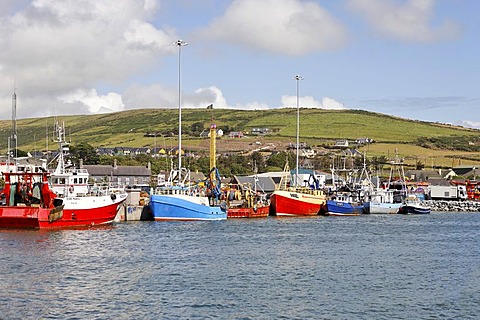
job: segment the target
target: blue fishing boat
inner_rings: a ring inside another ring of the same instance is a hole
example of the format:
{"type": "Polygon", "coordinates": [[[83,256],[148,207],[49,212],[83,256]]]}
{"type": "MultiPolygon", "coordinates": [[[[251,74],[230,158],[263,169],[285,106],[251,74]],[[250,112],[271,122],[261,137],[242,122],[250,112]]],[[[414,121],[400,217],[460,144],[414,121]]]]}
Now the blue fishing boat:
{"type": "MultiPolygon", "coordinates": [[[[156,189],[154,194],[150,195],[149,207],[153,217],[156,221],[175,220],[180,221],[203,220],[223,220],[227,219],[226,202],[220,202],[221,188],[221,180],[215,162],[215,157],[211,157],[211,169],[208,179],[204,182],[206,186],[201,188],[197,185],[192,185],[190,179],[190,170],[180,167],[181,161],[179,161],[179,170],[172,169],[166,184],[156,189]]],[[[210,130],[211,147],[215,146],[216,132],[216,125],[212,124],[210,130]]],[[[210,152],[214,154],[215,147],[213,147],[210,152]]],[[[182,156],[179,152],[179,160],[182,156]]]]}
{"type": "Polygon", "coordinates": [[[226,207],[218,206],[210,206],[208,197],[195,196],[180,194],[174,194],[170,195],[151,195],[149,206],[155,220],[159,221],[174,220],[182,221],[205,220],[225,220],[227,217],[226,207]]]}
{"type": "Polygon", "coordinates": [[[323,215],[338,216],[354,216],[361,215],[364,209],[363,204],[356,201],[353,201],[352,197],[346,194],[337,194],[334,198],[327,200],[326,207],[322,212],[323,215]]]}
{"type": "Polygon", "coordinates": [[[220,178],[217,168],[212,169],[210,173],[210,178],[204,181],[206,187],[200,187],[197,185],[192,185],[188,182],[190,179],[190,173],[188,169],[183,168],[183,179],[180,183],[177,181],[179,174],[177,170],[171,170],[168,180],[165,185],[158,187],[150,197],[149,208],[155,221],[163,221],[173,220],[182,221],[205,220],[215,221],[213,220],[223,220],[227,219],[227,212],[226,203],[220,200],[221,191],[220,186],[220,178]]]}

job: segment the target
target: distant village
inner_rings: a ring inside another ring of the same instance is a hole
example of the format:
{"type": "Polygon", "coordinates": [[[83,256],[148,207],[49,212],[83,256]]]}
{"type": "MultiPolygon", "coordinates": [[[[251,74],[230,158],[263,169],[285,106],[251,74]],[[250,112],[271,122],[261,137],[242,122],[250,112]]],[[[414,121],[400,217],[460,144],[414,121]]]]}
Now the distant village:
{"type": "MultiPolygon", "coordinates": [[[[165,148],[129,147],[116,146],[111,148],[103,147],[95,148],[98,156],[112,156],[112,165],[86,165],[81,160],[78,167],[87,169],[90,174],[91,182],[113,185],[122,185],[134,187],[143,186],[162,185],[168,178],[169,172],[163,171],[153,176],[150,161],[147,166],[130,166],[118,165],[114,156],[134,157],[140,155],[144,155],[154,158],[176,158],[178,154],[178,147],[165,148]]],[[[410,182],[420,185],[433,185],[446,186],[450,184],[452,179],[469,177],[475,179],[480,172],[476,166],[459,166],[446,170],[429,170],[425,169],[419,170],[409,169],[405,171],[405,176],[410,182]]],[[[299,173],[303,181],[307,181],[312,174],[325,186],[333,183],[334,177],[331,172],[317,171],[311,161],[316,155],[316,151],[305,143],[301,142],[298,146],[299,155],[302,159],[301,167],[299,173]]],[[[283,176],[285,176],[285,172],[265,172],[257,175],[255,182],[252,175],[248,176],[237,176],[224,178],[223,183],[257,183],[259,188],[268,193],[273,192],[283,176]]],[[[337,149],[339,153],[345,157],[364,157],[356,148],[367,144],[374,143],[373,139],[366,137],[361,137],[353,141],[342,139],[337,140],[330,148],[337,149]]],[[[250,135],[262,136],[271,133],[270,128],[253,128],[251,132],[233,131],[228,133],[227,138],[232,139],[242,139],[250,135]]],[[[46,155],[38,151],[28,157],[20,160],[20,164],[30,164],[38,159],[44,159],[46,155]]],[[[197,182],[205,180],[206,176],[200,172],[190,172],[190,182],[197,182]]],[[[289,143],[286,147],[287,151],[295,152],[297,148],[296,143],[289,143]]],[[[261,147],[259,142],[253,142],[256,151],[268,150],[268,147],[261,147]]],[[[195,157],[196,155],[182,149],[182,157],[195,157]]],[[[209,131],[205,130],[200,133],[201,138],[209,139],[209,131]]],[[[217,130],[218,137],[223,137],[223,130],[217,130]]],[[[155,137],[157,133],[148,133],[144,136],[155,137]]]]}

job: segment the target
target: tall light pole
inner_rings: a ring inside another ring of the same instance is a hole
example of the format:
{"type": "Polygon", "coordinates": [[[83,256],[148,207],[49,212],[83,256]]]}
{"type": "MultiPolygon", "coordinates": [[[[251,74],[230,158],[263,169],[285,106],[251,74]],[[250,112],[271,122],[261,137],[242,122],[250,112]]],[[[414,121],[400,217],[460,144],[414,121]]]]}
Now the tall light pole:
{"type": "Polygon", "coordinates": [[[178,48],[178,106],[179,112],[178,145],[178,182],[182,181],[181,180],[182,158],[181,154],[182,152],[182,141],[181,139],[182,135],[182,131],[181,127],[182,123],[181,106],[181,48],[184,46],[188,45],[188,43],[180,39],[174,43],[178,48]]]}
{"type": "Polygon", "coordinates": [[[296,140],[296,172],[295,185],[298,186],[299,169],[298,164],[299,166],[299,140],[300,124],[299,117],[300,119],[299,104],[299,81],[304,79],[301,75],[297,75],[292,79],[296,80],[296,97],[297,115],[297,119],[296,140]]]}

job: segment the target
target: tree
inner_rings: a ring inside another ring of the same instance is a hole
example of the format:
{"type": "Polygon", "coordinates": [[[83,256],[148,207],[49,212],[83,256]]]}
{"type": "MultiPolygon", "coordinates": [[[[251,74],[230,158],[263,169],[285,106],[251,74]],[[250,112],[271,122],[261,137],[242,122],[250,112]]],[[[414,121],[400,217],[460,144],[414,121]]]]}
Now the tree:
{"type": "Polygon", "coordinates": [[[250,155],[250,163],[252,168],[256,169],[258,173],[262,173],[265,172],[266,165],[263,157],[257,150],[250,155]]]}
{"type": "Polygon", "coordinates": [[[192,136],[196,136],[198,137],[205,128],[204,129],[204,124],[200,122],[196,122],[192,124],[191,123],[190,129],[190,133],[192,136]]]}
{"type": "Polygon", "coordinates": [[[416,170],[421,170],[425,167],[424,163],[419,160],[417,160],[416,163],[415,168],[416,166],[416,170]]]}
{"type": "Polygon", "coordinates": [[[84,164],[97,165],[100,161],[99,156],[98,156],[94,147],[87,143],[84,142],[70,147],[70,156],[71,160],[75,163],[79,163],[79,160],[82,159],[84,164]]]}

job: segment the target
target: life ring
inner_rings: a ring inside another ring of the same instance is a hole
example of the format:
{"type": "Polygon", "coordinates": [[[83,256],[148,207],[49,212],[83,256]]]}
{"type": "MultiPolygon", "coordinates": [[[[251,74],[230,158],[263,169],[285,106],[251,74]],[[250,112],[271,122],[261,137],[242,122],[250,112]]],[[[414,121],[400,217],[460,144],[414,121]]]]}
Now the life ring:
{"type": "Polygon", "coordinates": [[[69,190],[69,193],[73,193],[74,191],[74,187],[75,186],[71,185],[68,190],[69,190]]]}

